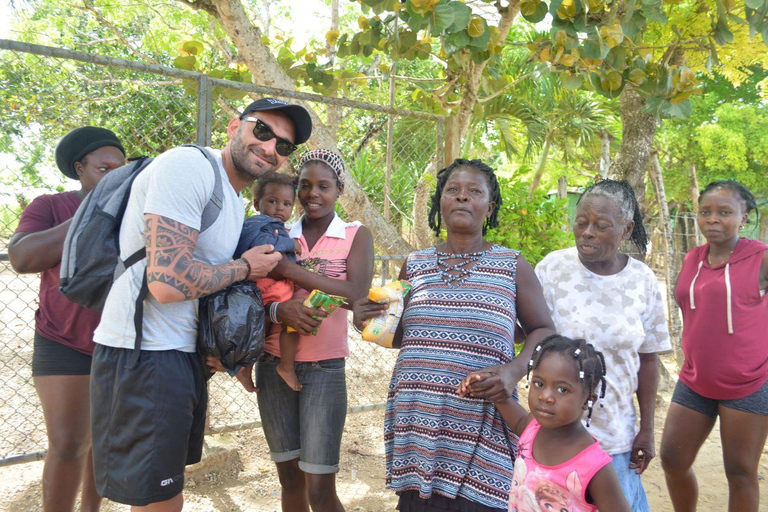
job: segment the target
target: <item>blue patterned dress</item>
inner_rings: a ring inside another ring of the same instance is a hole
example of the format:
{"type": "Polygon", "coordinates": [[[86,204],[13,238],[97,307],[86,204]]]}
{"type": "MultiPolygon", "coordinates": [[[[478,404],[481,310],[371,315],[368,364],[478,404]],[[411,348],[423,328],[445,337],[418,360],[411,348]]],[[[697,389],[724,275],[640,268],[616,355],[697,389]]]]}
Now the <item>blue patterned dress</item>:
{"type": "Polygon", "coordinates": [[[449,289],[441,278],[436,262],[435,247],[413,253],[407,259],[406,277],[413,285],[408,306],[403,317],[403,341],[390,384],[385,415],[386,486],[395,491],[418,491],[421,498],[428,498],[434,493],[454,499],[458,496],[489,507],[506,509],[513,469],[516,438],[503,421],[493,404],[483,400],[459,397],[454,390],[469,372],[493,365],[508,363],[514,358],[513,344],[516,319],[516,270],[519,252],[495,244],[477,264],[468,280],[456,289],[449,289]]]}

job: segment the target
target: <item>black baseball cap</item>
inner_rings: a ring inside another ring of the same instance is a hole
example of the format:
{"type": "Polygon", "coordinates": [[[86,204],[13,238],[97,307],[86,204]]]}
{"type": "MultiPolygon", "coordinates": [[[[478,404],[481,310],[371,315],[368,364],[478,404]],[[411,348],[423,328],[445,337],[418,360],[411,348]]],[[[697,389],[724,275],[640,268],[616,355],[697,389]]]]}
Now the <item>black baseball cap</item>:
{"type": "Polygon", "coordinates": [[[297,145],[306,142],[310,137],[312,130],[312,123],[311,118],[308,112],[303,106],[295,104],[290,104],[282,100],[274,98],[263,98],[253,102],[245,108],[240,116],[241,119],[251,112],[269,111],[282,111],[290,118],[295,128],[295,139],[293,142],[297,145]]]}

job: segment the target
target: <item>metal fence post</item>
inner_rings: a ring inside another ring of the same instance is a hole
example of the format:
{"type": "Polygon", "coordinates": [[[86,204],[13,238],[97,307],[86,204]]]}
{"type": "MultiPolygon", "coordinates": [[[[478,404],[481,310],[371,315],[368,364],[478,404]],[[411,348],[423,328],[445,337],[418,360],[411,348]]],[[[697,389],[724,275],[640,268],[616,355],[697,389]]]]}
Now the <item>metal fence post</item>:
{"type": "Polygon", "coordinates": [[[197,78],[196,117],[196,144],[202,146],[206,147],[211,145],[212,131],[212,84],[206,75],[202,74],[197,78]]]}

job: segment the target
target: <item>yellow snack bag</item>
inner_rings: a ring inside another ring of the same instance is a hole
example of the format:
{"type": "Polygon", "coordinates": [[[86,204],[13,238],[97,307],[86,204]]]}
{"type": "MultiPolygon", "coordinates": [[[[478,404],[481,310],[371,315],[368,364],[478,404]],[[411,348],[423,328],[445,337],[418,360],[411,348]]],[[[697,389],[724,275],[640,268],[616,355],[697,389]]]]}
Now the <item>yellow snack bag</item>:
{"type": "Polygon", "coordinates": [[[412,286],[408,281],[402,280],[398,280],[389,283],[382,287],[372,288],[369,292],[368,299],[374,302],[383,303],[388,303],[389,307],[386,315],[373,318],[368,321],[362,333],[362,338],[367,341],[372,342],[387,348],[391,348],[395,332],[404,309],[404,298],[410,290],[412,286]]]}
{"type": "MultiPolygon", "coordinates": [[[[346,298],[339,296],[327,294],[319,290],[315,289],[310,294],[304,301],[304,306],[322,310],[329,316],[341,306],[341,305],[346,304],[346,298]]],[[[296,332],[296,330],[289,326],[287,326],[287,332],[296,332]]],[[[313,335],[317,335],[317,329],[311,334],[313,335]]]]}

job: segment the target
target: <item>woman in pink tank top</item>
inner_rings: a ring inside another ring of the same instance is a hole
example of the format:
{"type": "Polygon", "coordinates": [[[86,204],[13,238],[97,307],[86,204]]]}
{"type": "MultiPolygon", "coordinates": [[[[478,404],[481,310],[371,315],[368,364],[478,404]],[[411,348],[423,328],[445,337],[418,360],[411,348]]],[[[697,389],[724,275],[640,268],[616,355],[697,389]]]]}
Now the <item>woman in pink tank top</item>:
{"type": "MultiPolygon", "coordinates": [[[[289,279],[297,286],[292,300],[268,306],[278,322],[273,324],[266,341],[265,354],[258,363],[257,379],[260,414],[271,457],[276,464],[282,488],[282,511],[306,510],[343,511],[335,489],[335,476],[339,469],[339,454],[347,406],[345,374],[345,359],[349,354],[347,342],[347,309],[340,309],[328,317],[321,311],[303,306],[303,301],[313,289],[345,297],[348,309],[353,302],[367,294],[373,276],[373,242],[370,230],[358,222],[344,222],[335,212],[336,203],[344,188],[343,179],[346,171],[340,154],[316,148],[300,157],[297,196],[305,213],[288,233],[301,244],[302,250],[297,265],[283,258],[270,276],[275,279],[289,279]],[[279,335],[286,324],[299,332],[294,366],[301,388],[296,392],[277,373],[280,356],[279,335]]],[[[241,379],[247,389],[256,389],[249,375],[241,379]]]]}

